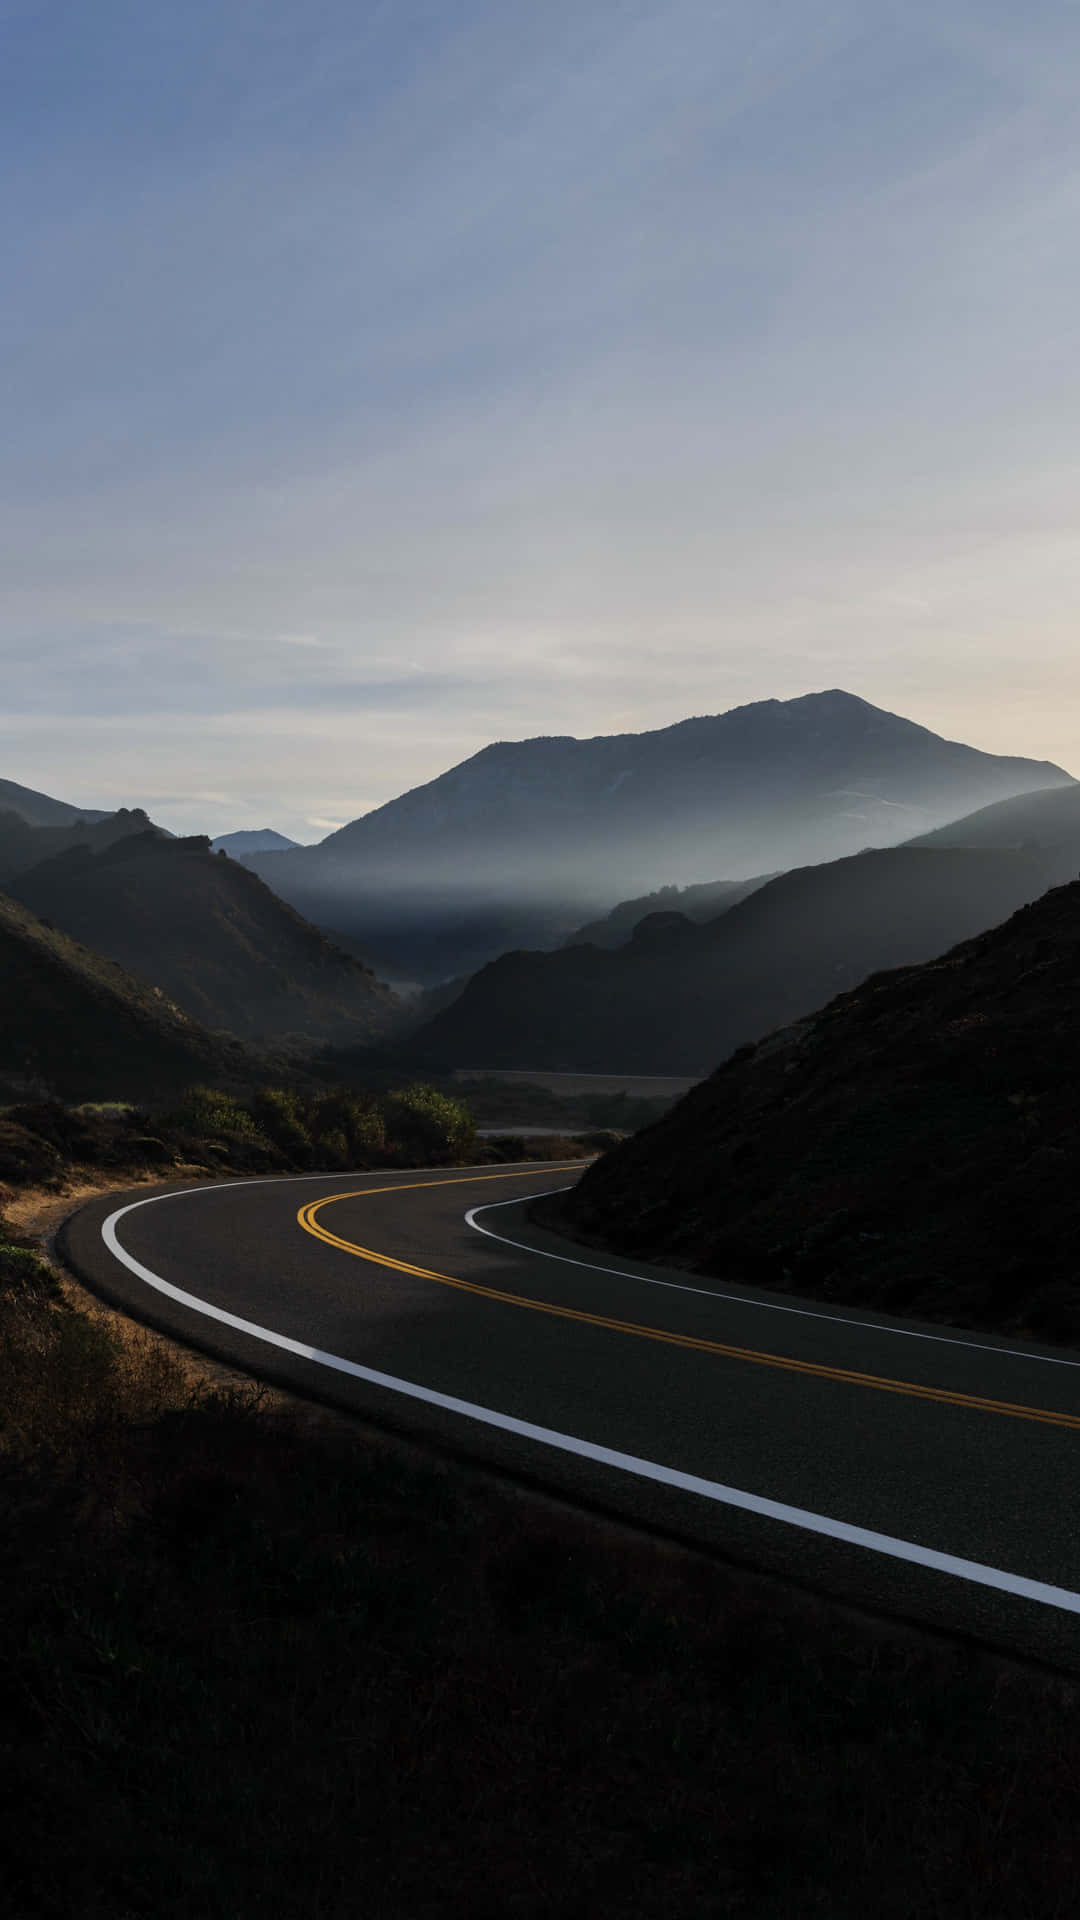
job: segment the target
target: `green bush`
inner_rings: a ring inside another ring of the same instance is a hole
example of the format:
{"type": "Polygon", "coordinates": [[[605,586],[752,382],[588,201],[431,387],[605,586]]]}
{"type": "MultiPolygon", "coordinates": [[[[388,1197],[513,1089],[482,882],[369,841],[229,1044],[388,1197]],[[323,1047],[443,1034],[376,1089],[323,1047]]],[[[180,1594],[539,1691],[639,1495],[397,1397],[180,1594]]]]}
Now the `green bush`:
{"type": "Polygon", "coordinates": [[[475,1140],[475,1122],[469,1108],[430,1085],[420,1083],[384,1096],[382,1104],[390,1144],[397,1156],[409,1160],[441,1162],[454,1160],[473,1147],[475,1140]]]}
{"type": "Polygon", "coordinates": [[[312,1153],[312,1134],[306,1119],[302,1102],[297,1094],[283,1089],[265,1089],[255,1097],[252,1111],[255,1124],[285,1154],[298,1165],[310,1165],[312,1153]]]}
{"type": "Polygon", "coordinates": [[[323,1138],[340,1132],[347,1142],[346,1157],[356,1164],[364,1164],[384,1156],[386,1149],[386,1129],[383,1115],[376,1101],[372,1097],[341,1092],[323,1096],[313,1110],[312,1123],[313,1131],[323,1138]]]}
{"type": "Polygon", "coordinates": [[[231,1096],[219,1090],[203,1086],[194,1086],[187,1091],[179,1107],[166,1117],[168,1122],[200,1138],[248,1141],[261,1144],[267,1138],[250,1112],[231,1096]]]}
{"type": "Polygon", "coordinates": [[[351,1158],[348,1139],[343,1129],[337,1128],[320,1135],[316,1143],[315,1158],[319,1168],[344,1169],[349,1165],[351,1158]]]}

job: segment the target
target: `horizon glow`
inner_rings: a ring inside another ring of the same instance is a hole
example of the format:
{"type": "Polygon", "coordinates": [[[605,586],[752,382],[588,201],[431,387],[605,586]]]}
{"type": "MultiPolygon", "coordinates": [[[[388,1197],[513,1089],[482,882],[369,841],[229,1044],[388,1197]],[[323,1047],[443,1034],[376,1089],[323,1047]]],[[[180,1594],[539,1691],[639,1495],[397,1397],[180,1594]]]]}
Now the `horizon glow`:
{"type": "Polygon", "coordinates": [[[1080,686],[1073,662],[1080,568],[1080,462],[1073,346],[1080,155],[1074,100],[1080,18],[1039,0],[1018,15],[1001,0],[728,0],[459,1],[312,0],[0,3],[2,203],[12,293],[0,322],[6,364],[0,776],[88,806],[140,805],[172,829],[215,833],[265,825],[310,841],[502,738],[635,731],[835,685],[981,749],[1080,766],[1080,686]]]}

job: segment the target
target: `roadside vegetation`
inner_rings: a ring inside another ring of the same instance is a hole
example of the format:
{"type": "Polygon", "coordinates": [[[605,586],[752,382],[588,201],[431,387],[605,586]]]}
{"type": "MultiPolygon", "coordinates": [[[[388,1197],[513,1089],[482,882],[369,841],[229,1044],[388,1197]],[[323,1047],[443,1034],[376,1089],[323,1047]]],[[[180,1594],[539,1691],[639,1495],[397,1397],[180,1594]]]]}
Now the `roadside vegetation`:
{"type": "MultiPolygon", "coordinates": [[[[625,1092],[563,1091],[538,1082],[508,1080],[497,1074],[459,1079],[456,1074],[424,1068],[427,1080],[450,1097],[465,1099],[479,1127],[488,1128],[505,1125],[509,1129],[532,1126],[557,1128],[569,1136],[585,1131],[608,1130],[622,1135],[658,1120],[673,1105],[674,1095],[642,1095],[625,1092]]],[[[320,1072],[344,1083],[376,1090],[410,1082],[416,1075],[418,1065],[396,1058],[389,1048],[377,1056],[364,1049],[324,1050],[312,1064],[320,1072]]]]}
{"type": "Polygon", "coordinates": [[[79,1182],[113,1183],[133,1179],[392,1168],[585,1156],[612,1144],[618,1136],[600,1131],[578,1137],[505,1135],[480,1141],[471,1107],[435,1086],[415,1082],[378,1093],[340,1089],[263,1088],[245,1095],[206,1085],[193,1085],[171,1106],[151,1112],[119,1103],[68,1105],[56,1100],[0,1107],[0,1189],[45,1186],[62,1191],[79,1182]]]}
{"type": "Polygon", "coordinates": [[[0,1513],[6,1568],[0,1588],[0,1795],[6,1811],[5,1910],[16,1920],[229,1920],[254,1912],[295,1920],[426,1920],[456,1912],[487,1920],[688,1915],[1038,1917],[1072,1915],[1080,1860],[1076,1688],[992,1658],[866,1619],[620,1529],[235,1379],[205,1374],[181,1350],[105,1311],[56,1276],[27,1238],[0,1222],[0,1513]]]}

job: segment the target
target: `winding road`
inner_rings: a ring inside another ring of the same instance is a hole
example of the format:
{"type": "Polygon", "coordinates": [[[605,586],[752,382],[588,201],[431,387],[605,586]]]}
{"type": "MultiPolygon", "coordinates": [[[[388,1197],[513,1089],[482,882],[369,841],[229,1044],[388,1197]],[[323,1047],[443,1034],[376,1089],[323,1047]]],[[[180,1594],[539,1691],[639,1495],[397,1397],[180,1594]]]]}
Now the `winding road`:
{"type": "Polygon", "coordinates": [[[239,1366],[537,1481],[557,1492],[863,1604],[975,1635],[1080,1670],[1080,1532],[1076,1500],[1080,1437],[1080,1355],[792,1299],[584,1250],[531,1224],[527,1200],[574,1179],[581,1168],[545,1165],[263,1179],[99,1197],[67,1221],[59,1245],[70,1267],[112,1303],[239,1366]]]}

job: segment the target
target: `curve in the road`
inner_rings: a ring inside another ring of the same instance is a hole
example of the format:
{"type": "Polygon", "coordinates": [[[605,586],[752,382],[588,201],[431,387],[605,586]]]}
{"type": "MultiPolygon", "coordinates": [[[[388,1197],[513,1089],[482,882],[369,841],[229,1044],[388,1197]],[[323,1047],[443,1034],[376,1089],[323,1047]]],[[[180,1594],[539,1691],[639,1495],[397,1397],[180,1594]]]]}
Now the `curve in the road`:
{"type": "MultiPolygon", "coordinates": [[[[220,1197],[234,1186],[280,1186],[290,1181],[221,1183],[143,1197],[115,1209],[100,1223],[100,1239],[115,1260],[143,1284],[199,1318],[227,1327],[272,1349],[370,1385],[632,1477],[679,1490],[717,1506],[724,1506],[881,1555],[1072,1615],[1080,1614],[1080,1592],[742,1489],[490,1407],[354,1361],[239,1314],[172,1282],[131,1253],[120,1238],[120,1224],[145,1209],[208,1193],[220,1197]]],[[[492,1301],[556,1314],[598,1330],[658,1338],[724,1358],[770,1365],[789,1364],[823,1378],[935,1399],[967,1411],[995,1411],[1076,1429],[1080,1416],[1027,1407],[857,1373],[852,1370],[795,1363],[725,1343],[698,1340],[485,1287],[359,1245],[330,1234],[317,1220],[318,1210],[333,1203],[403,1191],[403,1185],[382,1185],[326,1196],[300,1209],[300,1218],[311,1233],[340,1251],[417,1278],[459,1288],[492,1301]]],[[[509,1174],[474,1173],[463,1177],[471,1184],[522,1175],[516,1168],[509,1174]]],[[[404,1191],[456,1183],[445,1178],[404,1183],[404,1191]]],[[[631,1281],[650,1277],[610,1267],[631,1281]]],[[[526,1246],[533,1257],[545,1250],[526,1246]]]]}
{"type": "MultiPolygon", "coordinates": [[[[410,1263],[335,1235],[320,1223],[317,1216],[325,1208],[334,1204],[384,1195],[388,1189],[371,1187],[324,1196],[301,1207],[296,1217],[300,1226],[325,1244],[370,1263],[517,1308],[542,1313],[615,1332],[749,1363],[840,1382],[1080,1431],[1080,1415],[993,1399],[780,1355],[628,1321],[497,1289],[410,1263]]],[[[413,1183],[417,1186],[455,1184],[447,1181],[413,1183]]]]}
{"type": "MultiPolygon", "coordinates": [[[[716,1298],[716,1287],[695,1287],[686,1282],[611,1266],[537,1246],[501,1233],[481,1223],[478,1216],[520,1203],[516,1200],[483,1203],[467,1210],[463,1219],[476,1232],[503,1245],[534,1255],[541,1250],[545,1259],[672,1292],[716,1298]]],[[[894,1337],[990,1353],[1000,1358],[1011,1353],[1018,1359],[1041,1364],[1080,1370],[1080,1358],[1010,1348],[1000,1342],[978,1341],[956,1334],[943,1334],[896,1324],[878,1325],[877,1331],[894,1337]]],[[[770,1313],[776,1313],[848,1327],[864,1327],[866,1319],[830,1312],[824,1308],[801,1306],[766,1298],[743,1295],[725,1287],[723,1297],[727,1303],[770,1313]]],[[[533,1201],[571,1190],[561,1186],[532,1196],[533,1201]]]]}

